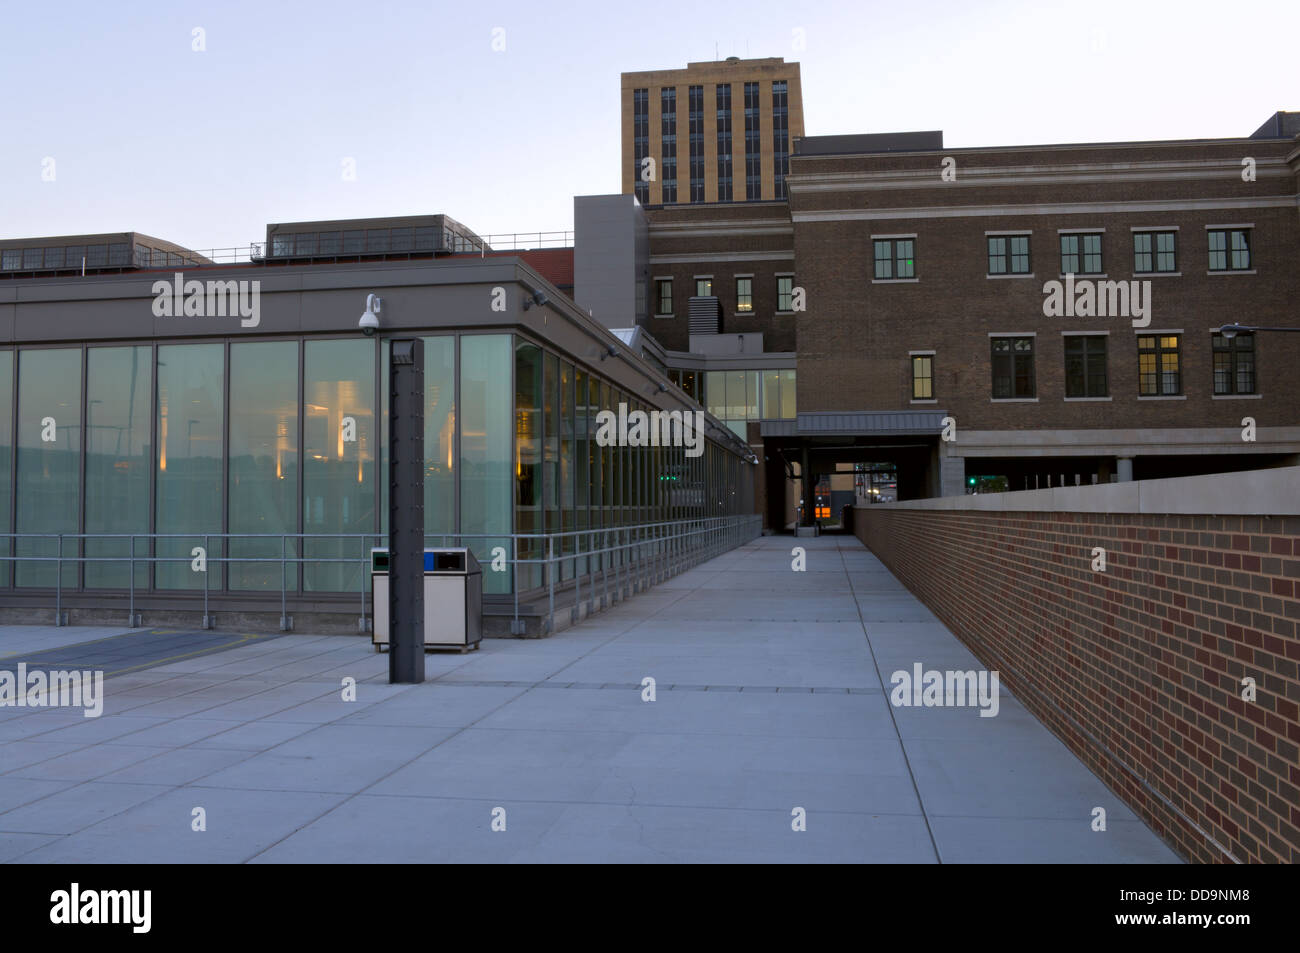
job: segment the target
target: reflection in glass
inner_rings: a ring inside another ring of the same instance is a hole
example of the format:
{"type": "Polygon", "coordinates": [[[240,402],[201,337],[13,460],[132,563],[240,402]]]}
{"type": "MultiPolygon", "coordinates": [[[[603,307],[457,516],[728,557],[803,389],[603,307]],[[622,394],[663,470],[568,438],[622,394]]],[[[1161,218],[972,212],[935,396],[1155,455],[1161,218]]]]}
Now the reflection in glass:
{"type": "MultiPolygon", "coordinates": [[[[542,416],[542,350],[535,345],[516,338],[515,355],[515,430],[516,448],[515,471],[515,522],[517,534],[544,533],[541,487],[542,473],[540,461],[542,416]]],[[[519,591],[524,591],[542,585],[541,565],[523,565],[517,570],[519,591]]],[[[518,559],[539,559],[543,551],[542,540],[520,539],[517,550],[518,559]]]]}
{"type": "MultiPolygon", "coordinates": [[[[292,534],[297,532],[298,441],[298,342],[242,342],[231,345],[230,366],[229,533],[234,534],[292,534]]],[[[231,562],[229,588],[241,590],[278,590],[283,580],[290,589],[296,588],[297,568],[290,562],[286,569],[276,562],[231,562]]],[[[291,561],[298,552],[295,538],[232,539],[230,553],[233,560],[241,557],[279,560],[283,555],[291,561]]]]}
{"type": "MultiPolygon", "coordinates": [[[[149,532],[150,472],[153,456],[151,442],[152,348],[146,346],[89,348],[87,358],[85,533],[128,534],[149,532]]],[[[85,587],[90,588],[127,588],[129,584],[131,541],[127,539],[86,539],[85,587]]],[[[149,563],[146,557],[135,564],[135,587],[148,587],[149,563]]],[[[149,538],[135,540],[136,558],[149,556],[149,538]]]]}
{"type": "Polygon", "coordinates": [[[156,588],[164,589],[204,589],[203,574],[193,569],[194,547],[206,546],[208,588],[222,588],[221,538],[203,536],[222,533],[224,399],[224,345],[210,344],[160,346],[158,350],[156,533],[163,534],[186,534],[184,538],[157,540],[156,588]]]}
{"type": "Polygon", "coordinates": [[[513,349],[511,335],[468,335],[461,338],[460,382],[461,404],[461,531],[466,534],[488,534],[489,538],[467,541],[484,567],[484,593],[510,592],[511,573],[490,571],[492,547],[501,546],[509,552],[511,525],[514,437],[510,380],[513,349]],[[493,534],[507,534],[504,538],[492,538],[493,534]]]}
{"type": "MultiPolygon", "coordinates": [[[[13,351],[0,351],[0,533],[7,533],[11,531],[9,523],[11,508],[11,463],[13,451],[12,413],[13,407],[13,351]]],[[[4,560],[0,565],[0,588],[9,587],[12,562],[4,560]]],[[[10,555],[10,542],[8,538],[0,538],[0,558],[10,555]]]]}
{"type": "Polygon", "coordinates": [[[362,563],[368,561],[372,538],[347,538],[376,532],[374,475],[376,438],[374,406],[376,341],[361,339],[307,341],[305,345],[303,463],[303,525],[305,534],[329,534],[327,539],[304,539],[305,569],[303,583],[304,591],[359,592],[363,582],[362,563]]]}

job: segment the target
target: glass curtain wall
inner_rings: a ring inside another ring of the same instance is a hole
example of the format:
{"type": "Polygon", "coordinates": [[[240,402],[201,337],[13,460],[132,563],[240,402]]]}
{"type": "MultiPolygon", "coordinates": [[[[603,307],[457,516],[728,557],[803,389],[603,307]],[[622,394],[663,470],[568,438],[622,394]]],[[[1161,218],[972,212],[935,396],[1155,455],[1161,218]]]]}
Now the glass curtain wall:
{"type": "Polygon", "coordinates": [[[222,589],[222,541],[219,535],[222,531],[224,423],[225,345],[216,343],[159,346],[158,350],[157,421],[158,444],[155,533],[179,535],[157,541],[155,583],[158,589],[204,589],[203,554],[195,554],[195,548],[204,548],[208,589],[222,589]]]}
{"type": "MultiPolygon", "coordinates": [[[[85,533],[90,534],[146,534],[150,531],[150,485],[152,458],[153,348],[148,346],[89,348],[87,354],[85,502],[85,533]]],[[[86,540],[84,585],[88,588],[129,588],[131,570],[131,538],[86,540]]],[[[149,562],[145,558],[135,564],[135,588],[148,588],[149,562]]],[[[135,541],[135,557],[149,556],[148,537],[135,541]]]]}
{"type": "MultiPolygon", "coordinates": [[[[522,534],[535,534],[545,532],[542,502],[542,467],[541,463],[543,362],[541,348],[522,339],[515,339],[515,532],[522,534]]],[[[542,583],[541,565],[526,562],[517,569],[518,584],[521,590],[536,588],[542,583]]],[[[518,541],[515,558],[522,560],[538,560],[543,551],[540,540],[524,538],[518,541]]]]}
{"type": "MultiPolygon", "coordinates": [[[[10,520],[13,488],[11,483],[13,431],[14,351],[0,351],[0,533],[11,533],[10,520]]],[[[7,588],[10,584],[13,563],[6,559],[0,565],[0,588],[7,588]]],[[[0,557],[7,557],[11,554],[10,541],[7,537],[0,537],[0,557]]]]}
{"type": "Polygon", "coordinates": [[[230,589],[278,591],[283,583],[297,589],[297,564],[276,562],[283,557],[294,558],[298,551],[297,539],[283,539],[283,534],[297,533],[298,506],[299,346],[297,341],[233,343],[230,348],[230,420],[228,476],[229,534],[278,535],[282,538],[238,539],[230,540],[230,589]]]}
{"type": "Polygon", "coordinates": [[[509,553],[512,514],[513,432],[510,382],[513,362],[513,337],[507,334],[494,335],[469,335],[461,337],[460,387],[461,401],[461,532],[468,535],[483,534],[488,538],[466,540],[484,568],[484,594],[511,592],[511,573],[490,571],[492,548],[499,546],[509,553]]]}

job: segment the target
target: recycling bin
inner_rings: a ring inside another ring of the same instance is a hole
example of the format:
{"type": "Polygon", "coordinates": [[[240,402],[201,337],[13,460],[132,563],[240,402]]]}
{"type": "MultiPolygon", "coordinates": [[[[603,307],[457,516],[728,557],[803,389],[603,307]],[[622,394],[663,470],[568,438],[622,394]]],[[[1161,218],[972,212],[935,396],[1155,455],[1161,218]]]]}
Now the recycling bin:
{"type": "MultiPolygon", "coordinates": [[[[482,571],[478,560],[468,548],[424,549],[423,595],[424,599],[424,649],[458,649],[463,652],[478,648],[482,637],[482,571]]],[[[372,643],[378,651],[389,644],[389,554],[386,548],[372,549],[372,576],[373,610],[372,643]]]]}

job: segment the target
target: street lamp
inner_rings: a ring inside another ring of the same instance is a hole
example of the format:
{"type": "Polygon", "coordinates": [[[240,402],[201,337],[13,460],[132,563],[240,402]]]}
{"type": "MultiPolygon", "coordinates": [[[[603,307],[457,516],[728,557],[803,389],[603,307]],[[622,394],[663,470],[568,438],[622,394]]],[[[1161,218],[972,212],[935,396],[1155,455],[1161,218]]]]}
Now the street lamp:
{"type": "Polygon", "coordinates": [[[1232,339],[1240,333],[1248,333],[1260,331],[1291,332],[1300,332],[1300,328],[1288,327],[1270,327],[1248,326],[1237,324],[1228,324],[1223,326],[1219,329],[1219,333],[1229,340],[1232,339]]]}

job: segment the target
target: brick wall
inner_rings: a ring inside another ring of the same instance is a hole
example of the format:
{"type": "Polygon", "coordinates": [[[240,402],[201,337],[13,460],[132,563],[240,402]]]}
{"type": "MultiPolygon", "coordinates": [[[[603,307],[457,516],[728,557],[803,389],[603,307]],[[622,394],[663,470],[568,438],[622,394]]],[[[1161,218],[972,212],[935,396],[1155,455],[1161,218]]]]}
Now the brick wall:
{"type": "Polygon", "coordinates": [[[1139,513],[944,511],[877,506],[856,509],[855,532],[895,575],[935,613],[1019,699],[1182,856],[1195,862],[1295,862],[1300,860],[1300,570],[1300,517],[1150,515],[1139,513]],[[1253,702],[1242,700],[1242,678],[1255,678],[1258,695],[1253,702]],[[1093,547],[1106,548],[1106,572],[1092,571],[1093,547]]]}

